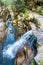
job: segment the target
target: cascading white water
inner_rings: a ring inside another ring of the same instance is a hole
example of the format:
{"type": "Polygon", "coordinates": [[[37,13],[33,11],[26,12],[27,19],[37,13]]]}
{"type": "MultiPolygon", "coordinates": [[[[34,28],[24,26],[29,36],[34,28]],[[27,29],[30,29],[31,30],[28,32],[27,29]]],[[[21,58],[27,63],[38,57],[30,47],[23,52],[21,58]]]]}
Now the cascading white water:
{"type": "Polygon", "coordinates": [[[3,50],[3,57],[10,57],[12,60],[13,56],[14,58],[19,49],[23,48],[24,46],[27,42],[27,41],[30,37],[31,34],[32,36],[32,31],[33,30],[29,31],[26,33],[18,40],[14,43],[5,47],[3,50]]]}
{"type": "MultiPolygon", "coordinates": [[[[36,38],[35,37],[33,33],[32,34],[32,30],[27,32],[22,36],[21,37],[21,38],[14,43],[13,44],[9,44],[5,46],[2,52],[3,52],[3,59],[4,61],[2,62],[6,62],[2,64],[7,65],[14,65],[14,60],[16,55],[18,51],[19,50],[23,48],[25,44],[29,44],[27,45],[31,47],[30,48],[32,47],[34,50],[33,45],[33,44],[36,38]]],[[[37,41],[36,40],[36,42],[37,42],[37,41]]],[[[33,50],[33,52],[34,52],[34,51],[33,50]]]]}

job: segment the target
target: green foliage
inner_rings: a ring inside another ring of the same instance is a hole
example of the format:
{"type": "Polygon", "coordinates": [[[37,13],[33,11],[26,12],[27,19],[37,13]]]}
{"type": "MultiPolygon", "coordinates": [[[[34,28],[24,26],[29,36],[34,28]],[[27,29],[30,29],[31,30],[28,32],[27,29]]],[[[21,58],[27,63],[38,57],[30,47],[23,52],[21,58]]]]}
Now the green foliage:
{"type": "Polygon", "coordinates": [[[17,0],[13,2],[13,6],[15,10],[16,9],[18,11],[20,11],[24,9],[25,5],[25,4],[24,0],[17,0]]]}
{"type": "Polygon", "coordinates": [[[11,6],[13,2],[13,0],[0,0],[0,3],[2,3],[6,6],[8,7],[10,5],[11,6]]]}
{"type": "Polygon", "coordinates": [[[1,3],[1,0],[0,1],[1,3]]]}
{"type": "Polygon", "coordinates": [[[31,65],[37,65],[37,64],[34,59],[33,59],[30,64],[31,65]]]}
{"type": "Polygon", "coordinates": [[[20,12],[20,16],[22,17],[23,16],[23,12],[20,12]]]}
{"type": "Polygon", "coordinates": [[[28,17],[29,16],[29,12],[27,8],[24,8],[25,16],[26,17],[28,17]]]}
{"type": "Polygon", "coordinates": [[[7,6],[12,5],[12,0],[5,0],[5,3],[7,6]]]}
{"type": "Polygon", "coordinates": [[[26,8],[24,8],[24,12],[28,14],[28,9],[26,8]]]}
{"type": "Polygon", "coordinates": [[[4,3],[2,2],[4,1],[0,0],[0,5],[4,3]]]}
{"type": "Polygon", "coordinates": [[[21,63],[20,65],[22,65],[21,63]]]}
{"type": "Polygon", "coordinates": [[[0,0],[0,4],[1,2],[1,0],[0,0]]]}
{"type": "Polygon", "coordinates": [[[41,59],[40,60],[40,65],[43,65],[43,58],[41,59]]]}
{"type": "Polygon", "coordinates": [[[43,12],[41,10],[40,8],[40,10],[36,10],[36,14],[37,13],[43,16],[43,12]]]}
{"type": "Polygon", "coordinates": [[[34,60],[32,60],[30,64],[30,65],[34,65],[34,60]]]}

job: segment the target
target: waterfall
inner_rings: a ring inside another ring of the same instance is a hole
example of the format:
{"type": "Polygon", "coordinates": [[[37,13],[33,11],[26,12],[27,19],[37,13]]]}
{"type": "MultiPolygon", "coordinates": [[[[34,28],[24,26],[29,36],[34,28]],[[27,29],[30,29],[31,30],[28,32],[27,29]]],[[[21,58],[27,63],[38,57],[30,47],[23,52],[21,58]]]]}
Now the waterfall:
{"type": "Polygon", "coordinates": [[[30,40],[33,35],[32,30],[25,33],[25,34],[23,34],[23,36],[21,36],[21,38],[14,43],[13,43],[14,44],[8,45],[6,47],[4,47],[4,49],[3,49],[3,58],[4,58],[4,61],[6,64],[3,65],[14,65],[14,59],[18,51],[19,50],[24,47],[25,44],[29,44],[28,41],[30,42],[31,41],[31,44],[33,44],[33,42],[32,41],[34,40],[34,38],[32,38],[32,40],[30,40]],[[29,40],[30,40],[30,41],[29,40]]]}

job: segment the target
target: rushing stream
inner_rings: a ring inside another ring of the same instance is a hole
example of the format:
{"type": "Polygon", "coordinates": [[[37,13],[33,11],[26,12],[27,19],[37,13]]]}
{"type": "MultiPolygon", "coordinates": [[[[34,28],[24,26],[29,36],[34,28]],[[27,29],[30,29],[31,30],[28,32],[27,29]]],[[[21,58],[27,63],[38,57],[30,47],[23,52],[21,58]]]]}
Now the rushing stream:
{"type": "Polygon", "coordinates": [[[30,44],[30,49],[31,47],[33,51],[34,49],[33,54],[35,50],[34,47],[33,43],[34,45],[35,43],[33,42],[37,42],[37,38],[33,35],[32,30],[27,32],[19,39],[19,40],[12,44],[10,44],[6,45],[3,49],[3,65],[14,65],[14,60],[17,53],[19,49],[23,48],[25,44],[28,44],[28,47],[30,44]]]}
{"type": "MultiPolygon", "coordinates": [[[[6,36],[5,40],[6,38],[4,45],[3,43],[2,56],[2,65],[14,65],[14,63],[15,57],[18,51],[19,50],[23,48],[25,44],[30,48],[31,48],[32,52],[33,50],[34,57],[37,53],[36,44],[37,43],[37,39],[33,33],[32,30],[28,31],[22,35],[20,39],[16,41],[14,33],[14,30],[11,24],[10,23],[9,21],[9,25],[7,22],[8,26],[8,30],[6,36]]],[[[38,30],[36,30],[42,34],[43,32],[42,30],[41,32],[38,28],[38,30]]]]}

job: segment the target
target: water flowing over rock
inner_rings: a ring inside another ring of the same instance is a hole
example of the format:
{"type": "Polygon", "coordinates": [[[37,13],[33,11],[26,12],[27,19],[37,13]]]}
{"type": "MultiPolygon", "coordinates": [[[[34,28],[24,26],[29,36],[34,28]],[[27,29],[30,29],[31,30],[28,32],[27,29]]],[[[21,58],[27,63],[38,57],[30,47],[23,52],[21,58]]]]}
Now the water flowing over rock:
{"type": "Polygon", "coordinates": [[[32,30],[27,32],[20,38],[20,39],[15,42],[16,43],[6,45],[3,49],[3,64],[6,65],[14,65],[14,60],[16,55],[18,51],[19,50],[23,48],[25,44],[28,44],[28,47],[30,44],[30,48],[31,48],[33,52],[33,58],[35,55],[34,54],[38,53],[37,52],[37,50],[35,53],[34,43],[36,46],[37,40],[37,39],[32,32],[32,30]]]}

